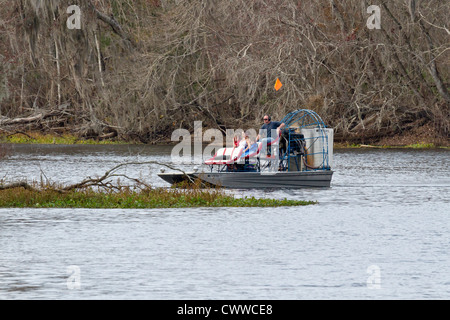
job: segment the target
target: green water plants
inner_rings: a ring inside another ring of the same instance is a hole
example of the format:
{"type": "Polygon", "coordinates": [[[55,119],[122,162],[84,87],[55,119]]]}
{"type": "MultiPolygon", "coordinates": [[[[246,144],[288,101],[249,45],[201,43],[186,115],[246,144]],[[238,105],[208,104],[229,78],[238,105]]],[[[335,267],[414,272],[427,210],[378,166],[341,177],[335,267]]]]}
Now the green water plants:
{"type": "Polygon", "coordinates": [[[86,188],[82,190],[71,190],[66,192],[48,187],[43,188],[25,184],[18,184],[12,188],[0,188],[0,207],[5,208],[90,208],[95,209],[99,208],[106,209],[118,208],[125,209],[164,208],[222,207],[269,207],[292,206],[301,206],[315,204],[316,202],[299,200],[277,199],[261,199],[253,197],[237,197],[220,189],[208,189],[194,188],[186,189],[152,188],[136,189],[124,187],[117,191],[96,190],[96,188],[86,188]]]}

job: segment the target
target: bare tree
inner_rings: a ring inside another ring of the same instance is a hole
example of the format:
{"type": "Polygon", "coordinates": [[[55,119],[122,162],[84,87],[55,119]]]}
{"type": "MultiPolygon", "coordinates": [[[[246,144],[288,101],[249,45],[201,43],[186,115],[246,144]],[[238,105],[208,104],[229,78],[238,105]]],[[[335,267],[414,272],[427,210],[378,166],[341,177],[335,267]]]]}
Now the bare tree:
{"type": "Polygon", "coordinates": [[[168,136],[178,127],[192,128],[194,120],[202,120],[205,126],[222,129],[259,126],[262,114],[271,113],[278,119],[294,109],[309,108],[320,113],[342,139],[377,139],[430,123],[444,137],[448,137],[449,127],[449,41],[449,29],[446,14],[450,8],[448,1],[431,0],[427,1],[406,0],[381,3],[382,22],[380,31],[366,28],[368,0],[337,1],[321,0],[310,2],[295,0],[188,0],[112,1],[100,0],[54,1],[20,0],[0,12],[0,69],[0,115],[9,119],[28,118],[67,102],[70,106],[66,120],[50,125],[69,128],[83,135],[102,136],[114,130],[115,134],[149,143],[168,136]],[[83,8],[82,30],[67,30],[65,24],[68,4],[76,4],[83,8]],[[284,86],[278,93],[273,88],[276,78],[280,78],[284,86]]]}

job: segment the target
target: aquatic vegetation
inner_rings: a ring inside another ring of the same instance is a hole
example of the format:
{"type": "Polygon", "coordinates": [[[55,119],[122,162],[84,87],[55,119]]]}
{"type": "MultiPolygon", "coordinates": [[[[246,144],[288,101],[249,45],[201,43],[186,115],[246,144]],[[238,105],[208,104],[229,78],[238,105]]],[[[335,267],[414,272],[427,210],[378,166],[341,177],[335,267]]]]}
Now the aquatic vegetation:
{"type": "Polygon", "coordinates": [[[436,145],[432,143],[416,143],[418,144],[414,144],[405,146],[405,148],[420,149],[432,149],[436,148],[436,145]]]}
{"type": "Polygon", "coordinates": [[[153,188],[135,189],[124,187],[114,192],[88,188],[81,190],[72,190],[68,192],[62,192],[50,187],[45,188],[34,186],[27,188],[20,186],[16,188],[8,188],[2,191],[0,183],[0,207],[7,208],[97,208],[111,209],[113,208],[132,209],[155,208],[179,208],[202,207],[265,207],[298,206],[314,204],[317,202],[296,200],[259,199],[254,197],[248,197],[238,198],[233,195],[225,193],[223,189],[202,189],[198,188],[184,189],[153,188]]]}

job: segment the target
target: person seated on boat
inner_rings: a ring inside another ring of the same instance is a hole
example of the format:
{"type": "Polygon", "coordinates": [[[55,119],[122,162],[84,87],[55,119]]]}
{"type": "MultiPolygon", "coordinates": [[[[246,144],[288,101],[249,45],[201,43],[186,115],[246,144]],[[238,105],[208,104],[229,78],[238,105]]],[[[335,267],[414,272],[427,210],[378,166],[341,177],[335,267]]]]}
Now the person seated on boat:
{"type": "Polygon", "coordinates": [[[253,138],[248,134],[246,134],[246,145],[244,150],[242,154],[242,157],[245,158],[245,164],[248,165],[249,163],[250,155],[254,154],[257,150],[258,149],[258,145],[254,137],[253,138]]]}
{"type": "Polygon", "coordinates": [[[271,116],[267,115],[265,115],[263,119],[264,123],[261,127],[258,135],[256,139],[257,142],[261,140],[261,143],[263,143],[263,148],[268,150],[267,151],[267,155],[270,156],[271,154],[271,149],[270,145],[276,138],[277,137],[272,137],[272,131],[276,130],[276,134],[279,135],[281,130],[285,127],[285,123],[275,121],[271,121],[271,116]]]}
{"type": "Polygon", "coordinates": [[[246,133],[245,136],[245,144],[244,148],[243,155],[247,154],[251,152],[251,149],[257,148],[257,144],[254,137],[250,137],[250,134],[246,133]]]}
{"type": "Polygon", "coordinates": [[[248,143],[248,134],[246,132],[242,132],[242,137],[237,146],[237,147],[241,147],[245,149],[247,147],[248,143]]]}
{"type": "Polygon", "coordinates": [[[239,145],[242,141],[244,137],[243,136],[244,132],[241,130],[237,130],[239,131],[235,132],[233,139],[233,145],[234,147],[238,147],[239,145]]]}

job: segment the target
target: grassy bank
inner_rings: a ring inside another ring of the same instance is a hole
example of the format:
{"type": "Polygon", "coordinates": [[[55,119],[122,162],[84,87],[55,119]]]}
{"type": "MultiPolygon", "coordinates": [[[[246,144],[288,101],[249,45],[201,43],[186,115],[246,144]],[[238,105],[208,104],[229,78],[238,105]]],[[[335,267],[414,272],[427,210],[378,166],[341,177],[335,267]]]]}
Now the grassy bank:
{"type": "Polygon", "coordinates": [[[91,189],[79,191],[72,191],[65,193],[52,190],[28,190],[24,188],[14,188],[12,189],[0,190],[0,208],[102,208],[106,209],[119,208],[125,209],[156,208],[183,208],[206,207],[269,207],[292,206],[301,206],[313,204],[317,202],[292,200],[260,199],[252,197],[237,198],[232,195],[226,194],[223,190],[217,189],[166,189],[162,188],[133,191],[125,189],[119,192],[109,192],[95,191],[91,189]]]}
{"type": "Polygon", "coordinates": [[[440,146],[433,143],[418,143],[403,145],[376,145],[378,144],[372,145],[363,144],[341,143],[335,143],[334,145],[334,149],[362,149],[366,148],[385,149],[449,149],[449,147],[447,146],[440,146]]]}
{"type": "MultiPolygon", "coordinates": [[[[0,143],[21,144],[50,144],[67,145],[82,144],[86,145],[88,144],[95,145],[132,144],[136,144],[140,142],[121,140],[116,138],[103,140],[95,139],[86,139],[80,138],[72,134],[67,133],[59,135],[53,134],[45,134],[38,132],[21,132],[10,135],[6,134],[0,134],[0,143]]],[[[433,149],[442,148],[447,149],[449,148],[448,144],[436,144],[432,142],[412,142],[409,138],[409,143],[401,144],[394,143],[390,144],[382,144],[378,143],[374,144],[367,144],[343,142],[334,142],[334,149],[362,148],[369,148],[390,149],[394,148],[415,149],[433,149]]],[[[171,143],[169,139],[166,143],[171,143]]]]}
{"type": "Polygon", "coordinates": [[[20,132],[12,134],[0,134],[0,142],[4,143],[21,144],[57,144],[62,145],[85,144],[125,144],[129,142],[113,139],[106,139],[102,140],[96,139],[88,139],[80,138],[75,135],[69,133],[59,134],[45,134],[38,132],[20,132]]]}

